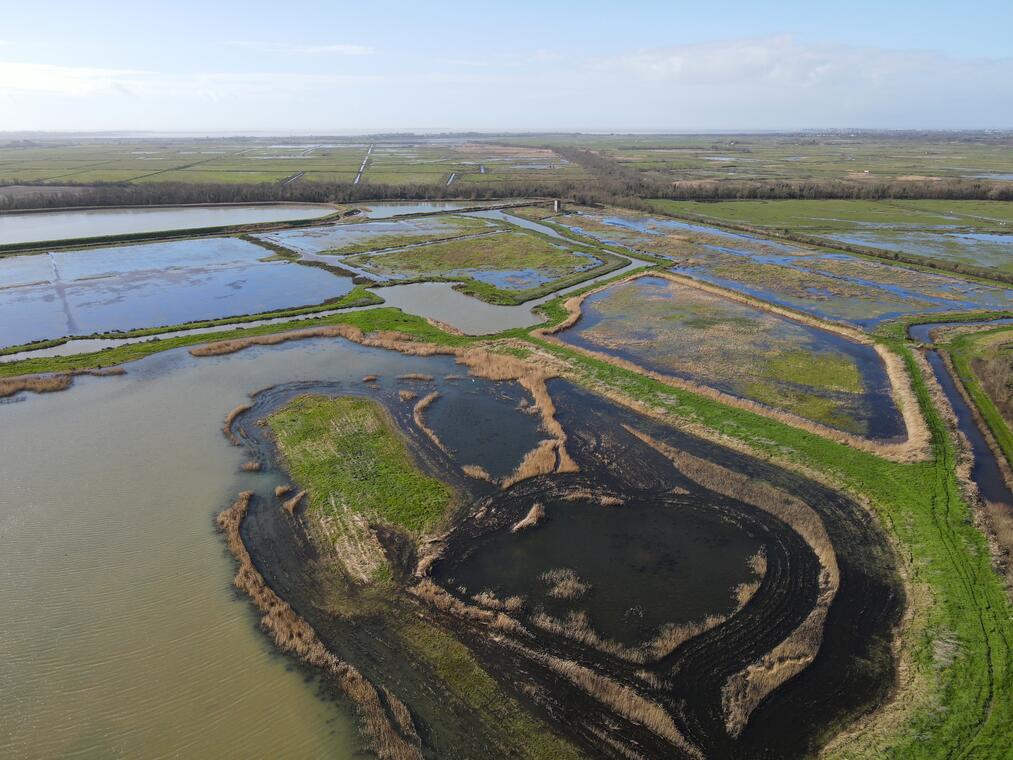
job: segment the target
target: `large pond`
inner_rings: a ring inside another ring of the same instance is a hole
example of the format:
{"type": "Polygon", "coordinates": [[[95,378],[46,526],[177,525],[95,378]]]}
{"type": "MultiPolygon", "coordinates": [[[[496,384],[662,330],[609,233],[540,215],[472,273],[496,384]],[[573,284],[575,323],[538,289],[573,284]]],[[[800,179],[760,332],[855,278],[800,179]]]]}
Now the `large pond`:
{"type": "Polygon", "coordinates": [[[99,332],[178,324],[189,321],[255,313],[293,306],[314,304],[343,295],[352,289],[351,279],[284,261],[264,261],[272,256],[269,250],[237,238],[204,238],[191,240],[111,247],[0,258],[0,345],[17,345],[33,341],[99,332]]]}
{"type": "Polygon", "coordinates": [[[208,228],[318,218],[335,212],[333,207],[322,205],[279,204],[273,205],[144,208],[116,208],[0,214],[0,245],[144,233],[173,230],[208,228]]]}
{"type": "Polygon", "coordinates": [[[907,315],[974,309],[1005,309],[1013,305],[1013,290],[945,275],[905,268],[846,254],[816,250],[746,234],[665,218],[622,213],[594,213],[561,216],[557,221],[597,239],[642,250],[673,260],[673,270],[823,318],[871,329],[884,321],[907,315]]]}
{"type": "Polygon", "coordinates": [[[567,343],[622,359],[662,374],[679,377],[854,433],[877,438],[892,438],[904,435],[903,422],[892,398],[891,387],[880,357],[871,346],[660,277],[641,277],[631,282],[619,283],[585,299],[578,324],[558,336],[567,343]]]}

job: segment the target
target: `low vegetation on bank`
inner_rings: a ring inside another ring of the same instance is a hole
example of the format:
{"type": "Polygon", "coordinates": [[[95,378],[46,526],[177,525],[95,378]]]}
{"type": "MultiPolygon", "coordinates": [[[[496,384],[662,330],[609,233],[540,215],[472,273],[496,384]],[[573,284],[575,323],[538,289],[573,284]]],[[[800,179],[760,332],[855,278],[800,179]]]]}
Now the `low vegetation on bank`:
{"type": "Polygon", "coordinates": [[[324,517],[329,516],[345,505],[369,518],[416,535],[431,531],[444,520],[453,501],[453,492],[441,482],[423,474],[415,467],[405,444],[382,408],[374,401],[352,397],[334,398],[305,396],[295,400],[267,419],[292,478],[310,493],[310,509],[324,517]]]}

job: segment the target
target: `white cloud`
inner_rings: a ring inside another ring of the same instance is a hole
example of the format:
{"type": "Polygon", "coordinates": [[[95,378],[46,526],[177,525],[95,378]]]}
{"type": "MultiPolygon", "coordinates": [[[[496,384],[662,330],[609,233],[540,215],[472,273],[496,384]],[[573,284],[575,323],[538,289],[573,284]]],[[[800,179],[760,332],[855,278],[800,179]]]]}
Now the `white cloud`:
{"type": "Polygon", "coordinates": [[[315,45],[299,44],[276,42],[229,41],[222,43],[227,46],[251,49],[260,52],[305,55],[321,55],[360,56],[371,55],[376,52],[374,48],[368,46],[356,44],[337,44],[315,45]]]}
{"type": "Polygon", "coordinates": [[[767,85],[796,88],[814,88],[828,85],[843,84],[866,87],[884,85],[903,79],[925,80],[937,76],[951,79],[955,77],[1006,76],[1013,77],[1013,59],[986,60],[954,59],[939,53],[927,51],[901,51],[834,44],[803,44],[788,35],[689,45],[661,50],[649,50],[593,60],[590,65],[595,70],[635,76],[644,80],[685,85],[767,85]]]}

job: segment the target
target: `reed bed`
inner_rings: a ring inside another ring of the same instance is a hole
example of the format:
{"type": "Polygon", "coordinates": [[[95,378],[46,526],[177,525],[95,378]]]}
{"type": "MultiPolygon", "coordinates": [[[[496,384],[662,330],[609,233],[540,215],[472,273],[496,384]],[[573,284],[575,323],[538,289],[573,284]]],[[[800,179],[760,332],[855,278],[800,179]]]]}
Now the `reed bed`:
{"type": "Polygon", "coordinates": [[[429,375],[420,373],[407,373],[396,376],[396,380],[400,382],[415,381],[434,381],[433,375],[429,375]]]}
{"type": "Polygon", "coordinates": [[[485,590],[472,596],[472,600],[481,606],[489,609],[506,611],[516,613],[522,610],[524,606],[524,598],[515,595],[509,597],[504,600],[499,599],[491,590],[485,590]]]}
{"type": "Polygon", "coordinates": [[[546,513],[544,506],[540,503],[535,503],[530,509],[525,517],[515,523],[511,528],[511,532],[515,533],[535,527],[542,522],[545,517],[546,513]]]}
{"type": "Polygon", "coordinates": [[[383,699],[374,686],[354,667],[342,661],[329,651],[311,626],[271,589],[254,565],[240,534],[240,529],[254,493],[247,491],[241,493],[235,502],[217,517],[217,526],[225,534],[226,543],[238,566],[233,585],[249,596],[262,615],[260,625],[272,638],[280,650],[298,657],[309,664],[322,670],[335,680],[343,692],[356,706],[365,733],[377,755],[384,760],[422,760],[421,743],[407,707],[392,693],[385,690],[383,699]]]}
{"type": "Polygon", "coordinates": [[[0,398],[8,397],[27,390],[36,393],[47,393],[63,391],[71,387],[75,376],[88,375],[100,377],[122,375],[127,373],[122,367],[108,367],[110,368],[75,370],[46,375],[26,375],[0,379],[0,398]]]}

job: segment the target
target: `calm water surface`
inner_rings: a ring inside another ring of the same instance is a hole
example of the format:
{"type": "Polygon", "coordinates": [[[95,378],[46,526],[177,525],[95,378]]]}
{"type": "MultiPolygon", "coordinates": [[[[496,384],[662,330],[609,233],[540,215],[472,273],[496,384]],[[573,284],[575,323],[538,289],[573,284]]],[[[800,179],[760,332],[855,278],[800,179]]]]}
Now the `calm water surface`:
{"type": "Polygon", "coordinates": [[[81,379],[72,390],[0,405],[0,459],[3,463],[3,487],[0,491],[0,712],[0,757],[64,757],[351,758],[360,743],[346,708],[318,698],[318,686],[287,659],[274,653],[268,638],[257,630],[253,608],[231,588],[234,566],[213,526],[213,518],[241,489],[256,487],[263,475],[240,473],[243,451],[228,444],[220,432],[222,417],[255,389],[288,381],[328,379],[360,388],[363,374],[377,374],[392,385],[397,374],[421,369],[425,360],[336,341],[308,341],[198,361],[176,350],[128,365],[126,377],[81,379]]]}
{"type": "Polygon", "coordinates": [[[0,245],[6,244],[142,233],[181,229],[189,229],[317,218],[335,212],[332,207],[320,205],[259,205],[253,206],[193,207],[181,208],[117,208],[11,214],[0,214],[0,245]]]}

